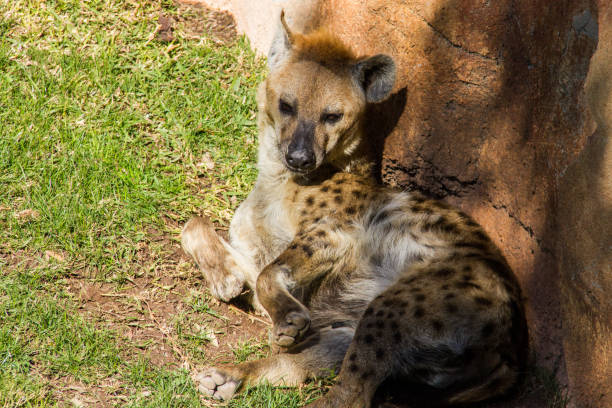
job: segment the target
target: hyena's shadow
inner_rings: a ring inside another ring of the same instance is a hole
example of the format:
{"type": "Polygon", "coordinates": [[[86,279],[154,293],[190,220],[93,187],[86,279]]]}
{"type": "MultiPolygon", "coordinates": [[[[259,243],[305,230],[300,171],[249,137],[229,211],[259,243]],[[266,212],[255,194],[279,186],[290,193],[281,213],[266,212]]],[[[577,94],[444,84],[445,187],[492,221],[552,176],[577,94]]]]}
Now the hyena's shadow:
{"type": "Polygon", "coordinates": [[[371,147],[376,150],[373,152],[376,160],[376,165],[375,174],[379,182],[381,181],[381,167],[385,143],[387,138],[395,128],[405,108],[407,100],[407,88],[403,87],[383,101],[375,104],[369,104],[365,113],[365,137],[371,140],[371,147]]]}

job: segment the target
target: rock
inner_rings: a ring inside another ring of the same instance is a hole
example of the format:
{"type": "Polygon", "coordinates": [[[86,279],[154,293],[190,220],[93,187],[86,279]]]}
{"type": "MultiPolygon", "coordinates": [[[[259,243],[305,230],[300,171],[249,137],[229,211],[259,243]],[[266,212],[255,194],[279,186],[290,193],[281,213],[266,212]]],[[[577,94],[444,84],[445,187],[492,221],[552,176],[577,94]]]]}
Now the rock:
{"type": "Polygon", "coordinates": [[[248,37],[254,50],[263,55],[267,55],[273,37],[277,26],[278,18],[282,9],[286,10],[287,20],[296,31],[306,31],[317,25],[318,17],[316,13],[319,0],[191,0],[178,0],[179,3],[190,4],[201,4],[211,8],[230,12],[234,17],[238,32],[248,37]]]}
{"type": "MultiPolygon", "coordinates": [[[[560,180],[560,190],[558,196],[558,237],[557,247],[559,259],[564,328],[564,350],[573,400],[577,406],[587,408],[612,407],[612,297],[612,204],[612,70],[612,4],[600,0],[598,10],[600,31],[598,48],[592,59],[585,87],[588,104],[597,124],[597,129],[575,162],[571,164],[560,180]]],[[[589,24],[574,20],[574,24],[588,30],[589,24]]]]}

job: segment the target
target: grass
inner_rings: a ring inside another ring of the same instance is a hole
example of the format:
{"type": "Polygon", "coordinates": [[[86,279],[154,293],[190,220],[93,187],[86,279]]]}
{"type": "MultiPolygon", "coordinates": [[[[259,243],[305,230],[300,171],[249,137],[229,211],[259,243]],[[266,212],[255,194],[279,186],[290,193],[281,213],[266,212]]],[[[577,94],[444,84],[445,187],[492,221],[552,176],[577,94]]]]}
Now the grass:
{"type": "MultiPolygon", "coordinates": [[[[255,57],[242,37],[225,44],[206,34],[194,35],[188,21],[198,18],[198,10],[180,10],[173,2],[106,0],[0,1],[0,407],[111,406],[148,407],[195,407],[212,405],[197,392],[186,368],[152,360],[146,352],[154,342],[173,350],[168,358],[206,364],[215,335],[223,334],[230,317],[203,292],[179,292],[175,283],[163,280],[168,276],[186,285],[193,280],[194,268],[175,254],[180,225],[194,214],[206,214],[221,228],[226,227],[237,204],[244,199],[256,177],[255,88],[264,76],[264,61],[255,57]],[[156,40],[157,18],[163,14],[176,20],[173,42],[156,40]],[[158,339],[127,338],[130,329],[165,331],[158,339]],[[108,304],[132,314],[124,316],[111,310],[97,310],[108,304]],[[86,300],[92,286],[100,292],[94,300],[86,300]],[[178,312],[170,313],[161,307],[173,302],[178,312]],[[146,283],[146,291],[136,293],[133,289],[146,283]]],[[[284,389],[266,386],[249,390],[229,406],[296,407],[318,394],[318,388],[284,389]]],[[[242,361],[264,354],[264,347],[256,341],[237,343],[226,357],[242,361]]]]}

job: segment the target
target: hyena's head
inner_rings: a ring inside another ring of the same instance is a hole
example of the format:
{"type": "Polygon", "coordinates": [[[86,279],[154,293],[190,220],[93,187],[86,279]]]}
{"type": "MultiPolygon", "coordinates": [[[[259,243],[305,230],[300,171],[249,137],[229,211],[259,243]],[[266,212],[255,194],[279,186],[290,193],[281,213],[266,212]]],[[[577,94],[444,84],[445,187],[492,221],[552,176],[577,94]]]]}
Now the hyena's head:
{"type": "Polygon", "coordinates": [[[354,152],[361,142],[361,124],[367,103],[383,101],[389,95],[395,80],[395,65],[392,59],[384,54],[366,58],[359,58],[347,47],[338,40],[322,30],[306,35],[291,33],[281,13],[281,25],[273,42],[268,58],[270,75],[260,89],[259,104],[264,120],[275,130],[266,137],[275,137],[274,144],[283,163],[291,172],[305,174],[328,162],[332,163],[344,160],[354,152]]]}

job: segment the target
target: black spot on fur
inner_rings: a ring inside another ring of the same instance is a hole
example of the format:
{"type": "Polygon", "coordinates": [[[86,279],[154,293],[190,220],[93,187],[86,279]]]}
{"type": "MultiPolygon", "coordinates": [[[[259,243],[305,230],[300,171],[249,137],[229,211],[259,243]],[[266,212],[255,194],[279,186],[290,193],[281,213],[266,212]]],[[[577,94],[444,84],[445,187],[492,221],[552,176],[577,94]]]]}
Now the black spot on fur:
{"type": "Polygon", "coordinates": [[[469,226],[474,227],[478,226],[479,224],[475,222],[475,221],[468,216],[464,214],[462,215],[464,215],[466,219],[465,223],[469,226]]]}
{"type": "Polygon", "coordinates": [[[384,222],[390,215],[389,211],[381,211],[377,213],[370,219],[372,220],[368,223],[372,225],[384,222]]]}
{"type": "Polygon", "coordinates": [[[309,196],[308,198],[307,196],[306,203],[308,206],[312,206],[314,203],[314,198],[313,196],[309,196]]]}
{"type": "Polygon", "coordinates": [[[402,311],[401,309],[398,313],[399,316],[404,316],[406,312],[406,311],[402,309],[402,311]]]}
{"type": "Polygon", "coordinates": [[[447,284],[445,284],[441,286],[441,289],[443,290],[447,290],[451,287],[447,284]]]}
{"type": "Polygon", "coordinates": [[[319,207],[322,208],[328,207],[326,206],[328,205],[326,201],[323,201],[319,203],[319,207]]]}
{"type": "Polygon", "coordinates": [[[474,301],[478,304],[482,306],[490,306],[494,303],[489,299],[481,296],[476,296],[474,299],[474,301]]]}
{"type": "Polygon", "coordinates": [[[401,342],[402,340],[402,336],[399,332],[395,332],[393,336],[393,339],[396,344],[402,343],[401,342]]]}
{"type": "Polygon", "coordinates": [[[463,241],[461,242],[457,242],[455,243],[455,247],[460,248],[471,248],[476,249],[481,251],[485,251],[487,249],[487,245],[486,244],[482,242],[463,241]]]}
{"type": "Polygon", "coordinates": [[[470,274],[463,274],[462,276],[462,280],[466,282],[469,281],[473,280],[473,276],[470,274]]]}
{"type": "Polygon", "coordinates": [[[316,232],[316,236],[319,237],[325,237],[327,233],[324,230],[320,230],[316,232]]]}
{"type": "Polygon", "coordinates": [[[425,300],[426,298],[426,296],[425,295],[420,293],[415,296],[415,300],[418,302],[421,302],[425,300]]]}
{"type": "Polygon", "coordinates": [[[453,314],[457,312],[458,310],[458,306],[453,303],[448,303],[445,305],[445,309],[447,313],[453,314]]]}
{"type": "Polygon", "coordinates": [[[359,370],[358,366],[356,364],[352,364],[349,366],[349,370],[352,372],[358,372],[359,370]]]}
{"type": "Polygon", "coordinates": [[[434,273],[435,276],[439,278],[447,278],[451,276],[455,273],[455,270],[454,270],[450,268],[441,268],[434,273]]]}
{"type": "Polygon", "coordinates": [[[317,217],[313,219],[313,223],[318,223],[321,219],[321,217],[317,217]]]}
{"type": "Polygon", "coordinates": [[[418,277],[411,277],[409,278],[402,278],[400,281],[401,283],[406,285],[410,284],[418,279],[416,278],[418,277]]]}
{"type": "Polygon", "coordinates": [[[309,258],[310,257],[313,255],[313,252],[311,248],[307,245],[302,245],[302,249],[306,254],[309,258]]]}
{"type": "Polygon", "coordinates": [[[405,301],[401,301],[398,305],[401,309],[406,308],[409,304],[409,303],[405,301]]]}
{"type": "Polygon", "coordinates": [[[298,245],[296,244],[292,244],[289,248],[293,250],[296,249],[298,245]]]}
{"type": "Polygon", "coordinates": [[[505,281],[503,285],[507,292],[508,291],[510,293],[514,293],[515,289],[512,285],[505,281]]]}
{"type": "Polygon", "coordinates": [[[374,342],[374,338],[371,334],[367,334],[364,339],[365,343],[368,344],[372,344],[374,342]]]}
{"type": "Polygon", "coordinates": [[[382,348],[378,348],[376,351],[376,358],[380,360],[381,359],[385,356],[385,352],[382,348]]]}
{"type": "Polygon", "coordinates": [[[385,324],[384,320],[378,320],[376,323],[377,328],[382,329],[384,328],[385,324]]]}
{"type": "Polygon", "coordinates": [[[456,295],[453,293],[447,293],[444,297],[445,300],[449,300],[455,298],[456,295]]]}
{"type": "Polygon", "coordinates": [[[374,323],[368,323],[366,326],[366,328],[370,329],[374,327],[374,323]]]}
{"type": "Polygon", "coordinates": [[[336,188],[331,191],[335,194],[340,194],[342,193],[342,189],[338,188],[336,188]]]}
{"type": "Polygon", "coordinates": [[[401,294],[404,290],[403,289],[399,289],[395,291],[394,290],[393,295],[397,295],[401,294]]]}
{"type": "Polygon", "coordinates": [[[480,287],[478,284],[471,282],[459,282],[454,285],[457,289],[465,289],[472,288],[481,289],[481,285],[480,287]]]}
{"type": "Polygon", "coordinates": [[[355,361],[357,356],[356,353],[352,353],[349,357],[350,362],[351,361],[355,361]]]}
{"type": "Polygon", "coordinates": [[[412,293],[417,293],[421,292],[422,289],[419,287],[413,287],[408,290],[412,293]]]}
{"type": "Polygon", "coordinates": [[[414,317],[417,318],[422,318],[425,314],[425,310],[421,307],[416,307],[414,311],[414,317]]]}
{"type": "Polygon", "coordinates": [[[431,324],[433,328],[436,333],[440,333],[443,330],[444,326],[442,322],[438,320],[433,320],[432,319],[431,324]]]}
{"type": "Polygon", "coordinates": [[[368,316],[373,314],[373,310],[374,311],[372,307],[369,307],[365,310],[364,315],[364,316],[368,316]]]}
{"type": "Polygon", "coordinates": [[[321,186],[321,191],[324,192],[328,192],[329,190],[329,186],[323,186],[322,188],[321,186]]]}
{"type": "Polygon", "coordinates": [[[348,215],[354,215],[356,212],[356,208],[352,206],[350,206],[346,208],[345,211],[348,215]]]}
{"type": "Polygon", "coordinates": [[[391,329],[395,331],[399,329],[399,326],[397,322],[396,321],[392,321],[390,325],[391,329]]]}
{"type": "Polygon", "coordinates": [[[440,230],[444,232],[451,233],[457,233],[458,231],[456,225],[452,223],[447,219],[442,216],[433,223],[424,225],[423,228],[424,231],[440,230]]]}
{"type": "Polygon", "coordinates": [[[390,311],[389,313],[388,311],[387,318],[390,319],[395,317],[395,314],[394,313],[390,311]]]}
{"type": "Polygon", "coordinates": [[[489,258],[488,257],[481,260],[486,264],[486,266],[490,269],[500,277],[504,279],[512,279],[513,275],[509,267],[505,262],[495,259],[489,258]]]}
{"type": "Polygon", "coordinates": [[[343,199],[342,196],[338,195],[334,197],[334,201],[338,204],[342,204],[343,203],[343,199]]]}
{"type": "Polygon", "coordinates": [[[395,302],[391,299],[387,299],[383,301],[383,305],[387,307],[392,306],[394,303],[395,302]]]}
{"type": "Polygon", "coordinates": [[[470,272],[472,269],[470,265],[465,265],[462,269],[463,272],[470,272]]]}
{"type": "Polygon", "coordinates": [[[338,179],[334,180],[334,182],[336,185],[340,185],[344,183],[346,181],[343,179],[338,179]]]}
{"type": "Polygon", "coordinates": [[[374,374],[372,370],[370,370],[365,372],[360,376],[361,380],[366,380],[372,376],[374,374]]]}
{"type": "Polygon", "coordinates": [[[302,210],[301,213],[302,216],[304,216],[308,214],[309,213],[305,210],[302,210]]]}
{"type": "Polygon", "coordinates": [[[384,314],[385,313],[384,310],[379,310],[376,314],[377,317],[382,317],[384,314]]]}
{"type": "Polygon", "coordinates": [[[488,239],[487,235],[482,231],[480,230],[478,230],[474,232],[474,236],[478,239],[483,241],[487,241],[488,239]]]}

